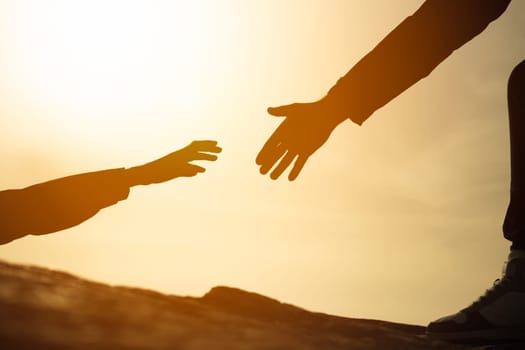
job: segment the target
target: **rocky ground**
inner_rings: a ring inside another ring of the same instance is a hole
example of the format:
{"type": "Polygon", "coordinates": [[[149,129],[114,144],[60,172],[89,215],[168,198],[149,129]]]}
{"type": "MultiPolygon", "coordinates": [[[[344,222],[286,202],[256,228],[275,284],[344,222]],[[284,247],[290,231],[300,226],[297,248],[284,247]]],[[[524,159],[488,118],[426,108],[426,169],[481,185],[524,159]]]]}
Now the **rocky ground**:
{"type": "MultiPolygon", "coordinates": [[[[0,261],[0,349],[102,349],[123,350],[156,349],[213,350],[270,349],[333,350],[346,349],[361,350],[472,349],[474,348],[431,341],[424,338],[424,327],[371,320],[346,318],[311,312],[253,293],[227,287],[216,287],[201,298],[182,297],[162,294],[154,291],[124,287],[117,287],[85,280],[66,273],[30,266],[10,264],[0,261]]],[[[475,349],[524,349],[523,344],[493,347],[475,347],[475,349]]]]}

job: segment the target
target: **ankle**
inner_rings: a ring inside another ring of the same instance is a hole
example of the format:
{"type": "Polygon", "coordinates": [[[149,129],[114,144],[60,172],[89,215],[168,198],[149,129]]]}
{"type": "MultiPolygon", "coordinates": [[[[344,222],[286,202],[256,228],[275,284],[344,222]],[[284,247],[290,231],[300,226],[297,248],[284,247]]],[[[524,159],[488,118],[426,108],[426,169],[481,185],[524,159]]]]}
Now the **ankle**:
{"type": "Polygon", "coordinates": [[[513,249],[510,253],[504,269],[504,278],[512,280],[517,282],[520,284],[525,286],[525,250],[517,250],[513,249]]]}
{"type": "Polygon", "coordinates": [[[511,250],[508,257],[508,262],[515,259],[525,259],[525,249],[519,249],[511,248],[511,250]]]}

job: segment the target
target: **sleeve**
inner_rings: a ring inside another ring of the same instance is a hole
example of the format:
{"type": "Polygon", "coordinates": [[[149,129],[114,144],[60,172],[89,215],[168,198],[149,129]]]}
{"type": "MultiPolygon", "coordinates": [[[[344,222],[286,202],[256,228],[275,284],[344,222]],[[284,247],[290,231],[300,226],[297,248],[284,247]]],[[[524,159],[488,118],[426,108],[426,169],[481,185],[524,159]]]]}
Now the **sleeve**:
{"type": "Polygon", "coordinates": [[[415,13],[404,20],[371,51],[358,62],[329,92],[327,98],[332,98],[336,107],[357,124],[362,124],[371,114],[427,75],[454,51],[483,31],[489,23],[499,17],[506,9],[511,0],[427,0],[415,13]]]}
{"type": "Polygon", "coordinates": [[[54,232],[72,227],[79,224],[95,215],[101,209],[112,205],[127,198],[129,194],[129,186],[125,180],[125,168],[121,168],[74,175],[38,184],[22,189],[0,191],[0,245],[29,234],[40,235],[54,232]]]}

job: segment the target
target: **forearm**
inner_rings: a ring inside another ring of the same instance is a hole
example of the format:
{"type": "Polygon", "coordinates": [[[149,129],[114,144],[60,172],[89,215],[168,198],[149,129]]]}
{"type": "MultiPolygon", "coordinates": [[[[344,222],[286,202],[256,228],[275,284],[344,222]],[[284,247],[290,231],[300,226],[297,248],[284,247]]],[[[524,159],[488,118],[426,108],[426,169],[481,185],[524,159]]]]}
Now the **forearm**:
{"type": "Polygon", "coordinates": [[[126,168],[123,174],[123,178],[128,186],[130,188],[135,186],[142,185],[148,185],[156,182],[151,179],[151,171],[148,171],[148,167],[144,165],[135,166],[130,168],[126,168]]]}
{"type": "Polygon", "coordinates": [[[75,175],[49,181],[22,189],[2,191],[0,193],[0,208],[1,212],[0,231],[0,244],[31,234],[36,235],[51,233],[74,226],[90,218],[103,208],[107,207],[127,198],[129,193],[129,185],[126,179],[126,173],[124,169],[112,169],[101,171],[75,175]]]}
{"type": "Polygon", "coordinates": [[[389,34],[370,52],[357,63],[329,92],[325,98],[342,117],[349,118],[357,124],[362,124],[371,114],[427,75],[454,51],[483,31],[489,23],[499,17],[506,9],[511,0],[427,0],[413,15],[407,18],[389,34]]]}

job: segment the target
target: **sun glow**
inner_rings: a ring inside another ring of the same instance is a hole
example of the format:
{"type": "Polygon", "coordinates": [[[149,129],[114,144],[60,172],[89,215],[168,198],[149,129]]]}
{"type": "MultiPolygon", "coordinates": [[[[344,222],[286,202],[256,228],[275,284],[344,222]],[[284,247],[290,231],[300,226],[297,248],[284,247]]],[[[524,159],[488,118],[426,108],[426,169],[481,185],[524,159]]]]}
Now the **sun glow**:
{"type": "Polygon", "coordinates": [[[217,46],[224,42],[224,37],[214,28],[213,7],[197,2],[178,1],[170,2],[148,1],[22,1],[16,3],[16,17],[13,21],[16,50],[12,56],[14,69],[10,73],[17,95],[24,99],[24,104],[51,111],[54,127],[87,132],[118,126],[153,110],[182,115],[192,110],[205,98],[201,83],[214,75],[214,65],[208,61],[217,46]]]}
{"type": "Polygon", "coordinates": [[[373,318],[422,324],[464,306],[494,279],[509,247],[499,232],[508,199],[508,138],[505,89],[511,68],[525,56],[523,21],[525,2],[512,2],[507,12],[478,37],[457,51],[430,75],[377,112],[364,126],[341,125],[309,160],[297,182],[273,181],[260,175],[254,160],[258,151],[281,121],[266,114],[266,107],[321,98],[334,83],[394,27],[423,4],[422,0],[390,1],[304,0],[0,0],[0,190],[25,187],[40,182],[83,172],[143,164],[178,148],[194,139],[214,138],[224,149],[216,163],[202,162],[207,172],[194,178],[177,179],[164,184],[132,188],[129,199],[103,210],[77,227],[45,236],[29,236],[0,247],[0,259],[49,267],[112,284],[137,286],[178,295],[201,295],[215,285],[227,285],[261,293],[311,310],[352,317],[373,318]]]}

